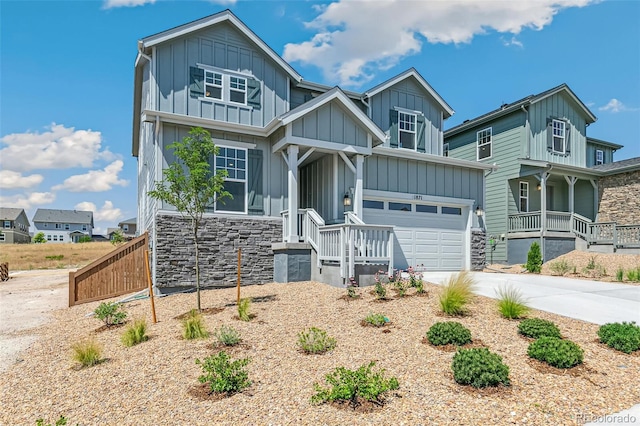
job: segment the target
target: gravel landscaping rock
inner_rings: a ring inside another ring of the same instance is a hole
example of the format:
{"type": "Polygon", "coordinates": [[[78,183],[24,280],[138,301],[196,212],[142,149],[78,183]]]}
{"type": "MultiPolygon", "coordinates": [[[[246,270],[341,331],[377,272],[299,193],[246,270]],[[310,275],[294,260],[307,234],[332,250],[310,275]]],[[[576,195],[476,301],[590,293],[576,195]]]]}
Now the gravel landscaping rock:
{"type": "Polygon", "coordinates": [[[53,321],[34,330],[40,337],[0,379],[0,425],[33,424],[40,416],[51,422],[63,415],[74,425],[173,425],[290,424],[301,425],[405,424],[575,425],[577,415],[600,416],[617,412],[640,402],[640,358],[605,349],[595,340],[599,326],[535,310],[529,315],[553,321],[560,327],[563,336],[579,344],[584,350],[584,363],[579,375],[546,373],[533,367],[527,356],[528,342],[518,337],[517,322],[500,318],[494,300],[478,297],[470,306],[469,315],[455,319],[471,330],[474,340],[478,339],[509,366],[511,386],[498,392],[474,391],[456,384],[451,377],[452,355],[421,342],[430,326],[443,319],[437,315],[440,286],[426,285],[431,297],[407,297],[384,302],[384,314],[393,320],[389,334],[370,327],[360,327],[360,320],[380,307],[366,289],[359,289],[362,298],[348,301],[338,300],[345,290],[311,282],[243,287],[242,297],[277,296],[251,306],[258,319],[247,323],[235,320],[235,289],[202,291],[203,308],[226,308],[217,314],[203,316],[209,332],[225,323],[239,330],[244,344],[232,351],[233,359],[249,357],[253,360],[247,367],[252,386],[243,392],[221,400],[203,400],[191,395],[202,372],[195,359],[210,356],[215,337],[192,341],[180,339],[181,325],[175,317],[195,307],[195,294],[183,294],[155,299],[159,323],[151,324],[148,299],[126,304],[130,319],[147,317],[150,341],[128,348],[120,343],[121,328],[95,333],[98,320],[85,316],[99,305],[99,301],[53,312],[53,321]],[[353,370],[371,361],[399,380],[400,388],[387,396],[385,406],[370,413],[359,413],[325,404],[317,406],[310,404],[314,383],[324,383],[324,376],[340,365],[353,370]],[[69,352],[72,342],[91,336],[103,345],[106,363],[76,371],[69,352]],[[336,349],[322,355],[304,355],[297,350],[297,333],[315,325],[337,339],[336,349]]]}

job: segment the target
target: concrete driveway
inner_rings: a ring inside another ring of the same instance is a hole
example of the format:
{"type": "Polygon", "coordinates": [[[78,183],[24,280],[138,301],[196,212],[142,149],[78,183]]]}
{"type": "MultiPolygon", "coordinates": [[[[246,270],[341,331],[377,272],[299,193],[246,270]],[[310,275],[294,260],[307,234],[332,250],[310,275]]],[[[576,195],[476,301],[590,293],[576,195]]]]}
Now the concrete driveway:
{"type": "MultiPolygon", "coordinates": [[[[476,294],[497,299],[497,290],[506,286],[512,286],[519,289],[531,307],[537,309],[597,324],[603,324],[611,322],[634,321],[640,324],[640,286],[633,286],[629,285],[578,279],[529,274],[511,274],[472,272],[473,276],[477,283],[476,294]]],[[[440,284],[450,276],[450,272],[424,272],[424,279],[432,283],[440,284]]]]}

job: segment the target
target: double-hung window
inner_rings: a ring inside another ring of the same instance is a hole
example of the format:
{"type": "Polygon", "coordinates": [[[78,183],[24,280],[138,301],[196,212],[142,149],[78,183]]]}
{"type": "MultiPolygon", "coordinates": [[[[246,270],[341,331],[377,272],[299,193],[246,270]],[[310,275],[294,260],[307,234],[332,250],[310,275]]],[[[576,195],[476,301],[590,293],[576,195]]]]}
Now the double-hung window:
{"type": "Polygon", "coordinates": [[[604,154],[603,150],[596,150],[595,153],[595,165],[599,165],[604,164],[604,154]]]}
{"type": "Polygon", "coordinates": [[[215,158],[215,172],[226,171],[228,175],[225,177],[224,190],[230,193],[233,198],[225,197],[216,203],[214,211],[247,213],[247,150],[242,148],[219,147],[219,151],[215,158]]]}
{"type": "Polygon", "coordinates": [[[4,228],[7,229],[11,228],[11,221],[4,221],[4,228]]]}
{"type": "Polygon", "coordinates": [[[398,115],[398,137],[399,147],[409,149],[416,150],[416,115],[411,113],[399,112],[398,115]]]}
{"type": "Polygon", "coordinates": [[[82,231],[87,231],[87,226],[88,225],[84,224],[82,226],[82,231]]]}
{"type": "Polygon", "coordinates": [[[205,70],[205,97],[222,100],[223,98],[223,76],[221,73],[205,70]]]}
{"type": "Polygon", "coordinates": [[[241,77],[229,76],[229,100],[235,103],[246,104],[246,79],[241,77]]]}
{"type": "Polygon", "coordinates": [[[566,151],[566,123],[561,120],[552,119],[552,151],[558,153],[564,154],[566,151]]]}
{"type": "Polygon", "coordinates": [[[492,154],[492,127],[477,131],[477,160],[479,160],[491,158],[492,154]]]}
{"type": "Polygon", "coordinates": [[[529,212],[529,183],[520,181],[519,184],[519,212],[529,212]]]}

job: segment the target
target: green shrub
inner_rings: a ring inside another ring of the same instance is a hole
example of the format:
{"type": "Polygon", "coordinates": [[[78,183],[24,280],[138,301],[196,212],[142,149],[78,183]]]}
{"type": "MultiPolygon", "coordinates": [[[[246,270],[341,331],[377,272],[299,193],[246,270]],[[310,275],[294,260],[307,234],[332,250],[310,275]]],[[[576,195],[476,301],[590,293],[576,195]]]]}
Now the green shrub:
{"type": "Polygon", "coordinates": [[[509,385],[509,367],[502,362],[502,358],[498,355],[489,351],[487,348],[474,348],[470,349],[461,349],[453,356],[452,367],[455,382],[464,385],[470,385],[477,388],[482,388],[490,386],[497,386],[500,384],[509,385]]]}
{"type": "Polygon", "coordinates": [[[186,317],[182,321],[183,330],[182,337],[188,340],[194,339],[205,338],[209,336],[209,334],[204,327],[202,315],[196,310],[192,309],[186,317]]]}
{"type": "Polygon", "coordinates": [[[575,343],[567,340],[563,340],[556,337],[541,337],[529,345],[527,352],[528,356],[548,364],[557,368],[570,368],[582,363],[583,359],[584,351],[575,343]]]}
{"type": "Polygon", "coordinates": [[[412,287],[416,289],[416,294],[421,294],[425,293],[424,286],[424,282],[421,277],[420,279],[415,273],[410,273],[410,287],[412,287]]]}
{"type": "Polygon", "coordinates": [[[640,267],[635,268],[637,269],[631,269],[626,272],[627,281],[636,282],[640,281],[640,267]]]}
{"type": "Polygon", "coordinates": [[[431,327],[427,333],[427,340],[433,345],[437,346],[451,344],[459,346],[472,342],[471,335],[471,331],[458,322],[438,322],[431,327]]]}
{"type": "Polygon", "coordinates": [[[349,285],[346,288],[348,298],[357,298],[358,296],[357,292],[356,291],[355,286],[349,285]]]}
{"type": "Polygon", "coordinates": [[[33,238],[33,242],[36,243],[45,243],[47,242],[44,232],[37,232],[33,238]]]}
{"type": "Polygon", "coordinates": [[[380,281],[376,281],[375,284],[374,288],[374,292],[376,299],[385,299],[386,297],[386,289],[380,281]]]}
{"type": "Polygon", "coordinates": [[[592,256],[590,256],[589,261],[585,267],[586,270],[591,270],[596,269],[597,265],[596,258],[598,257],[594,255],[592,256]]]}
{"type": "Polygon", "coordinates": [[[398,389],[399,385],[397,378],[393,377],[387,378],[384,377],[384,370],[374,373],[372,369],[376,362],[372,362],[367,365],[361,366],[355,371],[340,367],[336,368],[333,372],[325,376],[326,381],[330,387],[324,388],[318,384],[314,384],[314,389],[317,393],[311,397],[311,401],[314,405],[326,402],[341,401],[349,402],[354,407],[359,404],[359,399],[380,403],[382,395],[388,391],[398,389]]]}
{"type": "Polygon", "coordinates": [[[84,235],[86,236],[81,236],[78,240],[79,243],[87,243],[92,242],[92,238],[90,236],[84,235]]]}
{"type": "Polygon", "coordinates": [[[502,287],[497,292],[499,298],[497,302],[498,309],[500,313],[504,318],[513,319],[521,318],[527,314],[530,309],[527,305],[521,292],[516,287],[502,287]]]}
{"type": "Polygon", "coordinates": [[[381,327],[385,325],[385,324],[389,322],[389,319],[382,314],[375,314],[371,313],[367,315],[363,321],[366,323],[376,327],[381,327]]]}
{"type": "Polygon", "coordinates": [[[401,279],[394,282],[394,287],[399,297],[403,297],[405,296],[407,291],[410,287],[408,281],[401,279]]]}
{"type": "Polygon", "coordinates": [[[227,346],[235,346],[241,342],[241,338],[239,332],[231,326],[223,325],[221,327],[215,330],[214,334],[220,344],[227,346]]]}
{"type": "Polygon", "coordinates": [[[49,255],[44,257],[48,260],[62,260],[64,257],[64,255],[62,254],[58,255],[49,255]]]}
{"type": "Polygon", "coordinates": [[[336,344],[336,339],[328,336],[325,330],[314,327],[312,327],[303,331],[298,334],[298,346],[303,351],[310,354],[318,354],[327,352],[335,348],[336,344]]]}
{"type": "Polygon", "coordinates": [[[616,280],[620,282],[622,282],[624,278],[624,269],[620,267],[619,267],[616,272],[616,280]]]}
{"type": "Polygon", "coordinates": [[[474,295],[473,291],[474,283],[473,279],[467,271],[463,271],[457,274],[452,274],[444,286],[441,294],[439,300],[440,307],[443,313],[450,315],[463,315],[466,311],[466,306],[472,299],[474,295]]]}
{"type": "Polygon", "coordinates": [[[244,298],[239,301],[238,308],[238,316],[240,320],[245,321],[250,321],[251,319],[251,315],[249,312],[251,304],[251,299],[249,298],[244,298]]]}
{"type": "Polygon", "coordinates": [[[606,344],[610,347],[628,354],[640,350],[640,326],[636,325],[635,322],[624,322],[622,323],[609,323],[601,326],[598,331],[598,335],[601,342],[606,344]]]}
{"type": "Polygon", "coordinates": [[[229,395],[239,392],[251,385],[251,381],[248,378],[248,374],[244,367],[245,367],[252,361],[248,358],[231,361],[226,352],[222,351],[217,354],[209,356],[202,361],[196,358],[196,364],[201,365],[204,374],[199,377],[200,382],[209,384],[212,393],[225,393],[229,395]]]}
{"type": "Polygon", "coordinates": [[[531,319],[526,319],[520,322],[518,326],[518,332],[524,336],[536,339],[543,337],[552,337],[561,338],[560,330],[553,322],[537,318],[529,318],[531,319]]]}
{"type": "Polygon", "coordinates": [[[104,321],[105,325],[110,326],[115,325],[122,324],[126,318],[127,314],[122,305],[118,304],[114,302],[103,302],[95,309],[94,313],[97,318],[104,321]]]}
{"type": "Polygon", "coordinates": [[[542,264],[542,257],[540,247],[537,242],[533,242],[530,247],[527,257],[527,262],[525,268],[528,272],[535,273],[540,273],[542,264]]]}
{"type": "MultiPolygon", "coordinates": [[[[54,426],[66,426],[67,424],[68,419],[61,415],[59,419],[55,422],[54,426]]],[[[36,426],[52,426],[51,423],[45,423],[45,420],[42,418],[40,418],[36,420],[36,426]]]]}
{"type": "Polygon", "coordinates": [[[550,269],[554,275],[558,275],[563,276],[569,272],[574,267],[570,263],[563,259],[553,262],[552,261],[549,265],[550,269]]]}
{"type": "Polygon", "coordinates": [[[140,320],[135,320],[133,324],[129,325],[121,337],[121,341],[124,346],[130,347],[138,344],[148,340],[148,336],[146,334],[147,325],[146,320],[142,319],[138,319],[140,320]]]}
{"type": "Polygon", "coordinates": [[[96,365],[102,361],[101,355],[102,353],[102,346],[94,340],[88,339],[75,343],[71,346],[73,353],[73,359],[83,367],[88,367],[96,365]]]}

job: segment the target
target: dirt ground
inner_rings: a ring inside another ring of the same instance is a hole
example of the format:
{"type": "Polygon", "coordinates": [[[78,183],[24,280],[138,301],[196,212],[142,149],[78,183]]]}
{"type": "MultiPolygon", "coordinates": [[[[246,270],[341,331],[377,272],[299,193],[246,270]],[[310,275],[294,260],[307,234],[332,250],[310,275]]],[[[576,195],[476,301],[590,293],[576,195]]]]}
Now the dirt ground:
{"type": "Polygon", "coordinates": [[[29,347],[38,337],[29,331],[45,323],[50,317],[50,311],[65,308],[68,304],[68,283],[69,269],[20,271],[10,274],[10,279],[5,282],[0,282],[0,372],[6,371],[10,365],[16,362],[20,362],[20,352],[29,347]]]}

